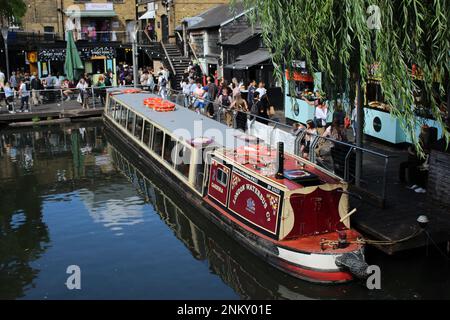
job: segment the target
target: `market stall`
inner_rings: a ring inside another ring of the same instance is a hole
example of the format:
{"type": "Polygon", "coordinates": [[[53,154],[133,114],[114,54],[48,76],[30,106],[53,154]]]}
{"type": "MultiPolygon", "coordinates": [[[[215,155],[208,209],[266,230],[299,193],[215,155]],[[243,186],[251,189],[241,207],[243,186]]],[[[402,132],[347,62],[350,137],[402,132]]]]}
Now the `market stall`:
{"type": "MultiPolygon", "coordinates": [[[[405,132],[401,124],[401,120],[391,115],[391,107],[385,103],[384,97],[382,92],[381,83],[382,79],[377,73],[378,68],[375,64],[370,70],[370,76],[367,82],[365,108],[365,120],[364,133],[368,135],[394,144],[407,143],[412,143],[411,139],[405,132]]],[[[416,135],[419,136],[421,128],[424,125],[437,129],[439,138],[442,134],[442,128],[434,118],[428,103],[424,101],[419,90],[415,95],[415,103],[414,107],[418,123],[416,129],[416,135]]],[[[412,76],[419,88],[423,77],[415,71],[412,76]]]]}

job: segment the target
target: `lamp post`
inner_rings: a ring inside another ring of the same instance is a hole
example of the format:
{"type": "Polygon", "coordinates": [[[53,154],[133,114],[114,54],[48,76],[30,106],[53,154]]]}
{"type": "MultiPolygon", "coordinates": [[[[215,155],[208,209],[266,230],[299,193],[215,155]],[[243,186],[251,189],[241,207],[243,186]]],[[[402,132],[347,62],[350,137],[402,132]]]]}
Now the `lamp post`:
{"type": "Polygon", "coordinates": [[[10,73],[9,66],[9,60],[8,45],[8,41],[7,43],[8,38],[9,28],[7,27],[3,27],[1,30],[2,35],[4,40],[5,49],[6,65],[6,75],[5,79],[8,80],[9,80],[10,73]]]}
{"type": "Polygon", "coordinates": [[[138,76],[139,78],[138,71],[138,53],[137,44],[138,36],[139,26],[138,22],[135,22],[133,29],[131,33],[132,46],[133,64],[133,69],[134,87],[137,88],[138,86],[138,76]]]}

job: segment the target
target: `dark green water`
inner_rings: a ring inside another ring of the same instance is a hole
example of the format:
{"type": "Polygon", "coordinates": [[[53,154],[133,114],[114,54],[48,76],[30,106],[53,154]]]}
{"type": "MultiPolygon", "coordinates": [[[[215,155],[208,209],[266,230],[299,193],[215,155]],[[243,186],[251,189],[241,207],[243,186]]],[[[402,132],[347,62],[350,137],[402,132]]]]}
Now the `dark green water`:
{"type": "Polygon", "coordinates": [[[182,202],[155,174],[146,170],[126,148],[107,135],[102,125],[86,124],[79,126],[0,131],[0,298],[7,299],[266,299],[450,299],[450,266],[433,248],[413,251],[396,257],[388,257],[374,250],[368,250],[368,263],[380,265],[382,273],[382,289],[370,291],[360,282],[343,285],[316,285],[294,279],[268,266],[242,248],[187,204],[182,202]],[[69,265],[78,265],[81,269],[81,290],[68,290],[65,284],[68,275],[65,271],[69,265]]]}

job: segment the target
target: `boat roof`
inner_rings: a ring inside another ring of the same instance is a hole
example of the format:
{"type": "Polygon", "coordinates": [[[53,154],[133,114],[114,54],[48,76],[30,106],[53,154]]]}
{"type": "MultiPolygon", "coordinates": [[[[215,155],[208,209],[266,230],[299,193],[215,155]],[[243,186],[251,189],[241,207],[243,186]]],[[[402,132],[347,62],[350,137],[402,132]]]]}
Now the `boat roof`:
{"type": "Polygon", "coordinates": [[[175,111],[167,112],[158,112],[151,109],[143,104],[144,99],[151,97],[160,97],[153,94],[142,92],[143,93],[119,94],[113,96],[115,100],[138,112],[172,134],[176,138],[188,141],[198,138],[206,138],[223,147],[232,149],[249,144],[243,139],[247,136],[242,131],[231,128],[215,120],[178,105],[175,111]]]}
{"type": "MultiPolygon", "coordinates": [[[[213,141],[213,143],[225,149],[215,151],[230,162],[237,163],[256,176],[264,176],[284,189],[294,190],[308,186],[297,180],[288,178],[280,179],[275,179],[275,173],[264,169],[277,161],[276,148],[269,147],[266,142],[256,137],[247,135],[243,132],[229,127],[217,121],[178,105],[175,111],[167,112],[158,112],[145,106],[143,100],[152,97],[160,97],[153,94],[143,92],[139,93],[117,94],[113,96],[115,100],[136,111],[166,130],[171,133],[174,138],[187,141],[199,138],[205,138],[213,141]]],[[[285,153],[285,173],[313,175],[317,178],[320,184],[337,184],[341,182],[339,178],[323,171],[312,163],[285,153]]]]}

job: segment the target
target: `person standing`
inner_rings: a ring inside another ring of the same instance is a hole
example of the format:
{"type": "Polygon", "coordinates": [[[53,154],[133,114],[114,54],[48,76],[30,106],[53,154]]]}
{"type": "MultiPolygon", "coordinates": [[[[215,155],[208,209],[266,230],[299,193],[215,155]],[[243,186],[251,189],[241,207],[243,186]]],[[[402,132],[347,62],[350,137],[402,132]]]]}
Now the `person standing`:
{"type": "Polygon", "coordinates": [[[317,128],[323,128],[326,126],[327,122],[328,111],[326,106],[321,99],[317,99],[316,101],[315,116],[315,124],[317,128]]]}
{"type": "Polygon", "coordinates": [[[6,79],[5,75],[1,69],[0,70],[0,87],[2,87],[2,89],[5,84],[6,79]]]}
{"type": "Polygon", "coordinates": [[[262,99],[267,93],[267,91],[265,87],[265,83],[264,82],[260,82],[258,88],[257,90],[256,88],[256,92],[260,93],[259,94],[259,98],[262,99]]]}
{"type": "Polygon", "coordinates": [[[242,97],[241,94],[238,94],[235,99],[230,108],[236,112],[237,112],[236,121],[236,128],[241,130],[245,132],[247,128],[247,112],[249,111],[247,103],[242,97]]]}
{"type": "Polygon", "coordinates": [[[5,95],[5,99],[6,103],[9,113],[15,113],[14,100],[14,89],[10,86],[9,82],[6,82],[5,86],[3,87],[5,95]]]}
{"type": "Polygon", "coordinates": [[[357,112],[357,102],[356,98],[354,102],[354,107],[351,114],[351,124],[354,137],[354,138],[356,142],[356,137],[357,133],[356,131],[358,127],[357,112]]]}
{"type": "Polygon", "coordinates": [[[256,87],[256,81],[254,80],[252,80],[249,85],[248,90],[247,103],[250,110],[253,105],[254,103],[254,94],[257,88],[256,87]]]}
{"type": "Polygon", "coordinates": [[[29,112],[29,100],[30,94],[29,87],[30,89],[29,81],[25,79],[26,80],[22,80],[19,87],[19,95],[21,99],[21,105],[20,112],[29,112]],[[24,109],[25,106],[25,111],[24,109]]]}
{"type": "Polygon", "coordinates": [[[81,78],[78,83],[76,87],[79,91],[79,98],[77,99],[80,104],[81,104],[83,109],[88,109],[88,96],[87,91],[88,85],[84,78],[81,78]]]}
{"type": "Polygon", "coordinates": [[[17,90],[18,88],[18,83],[16,75],[15,71],[14,73],[13,71],[9,81],[10,85],[12,89],[17,90]]]}
{"type": "Polygon", "coordinates": [[[217,101],[220,106],[220,108],[224,107],[226,125],[227,124],[230,128],[232,125],[232,113],[229,109],[232,103],[232,100],[229,94],[229,88],[226,87],[222,89],[222,94],[218,97],[217,101]]]}
{"type": "Polygon", "coordinates": [[[215,101],[217,97],[218,92],[218,88],[215,84],[212,78],[211,77],[207,77],[208,96],[208,99],[211,101],[215,101]]]}
{"type": "Polygon", "coordinates": [[[34,106],[41,104],[42,104],[42,100],[41,96],[40,91],[42,88],[41,80],[40,80],[36,74],[33,74],[31,81],[31,85],[32,97],[31,99],[33,107],[34,106]]]}
{"type": "Polygon", "coordinates": [[[159,94],[163,99],[167,99],[167,80],[163,73],[161,71],[159,74],[158,82],[159,90],[159,94]]]}

